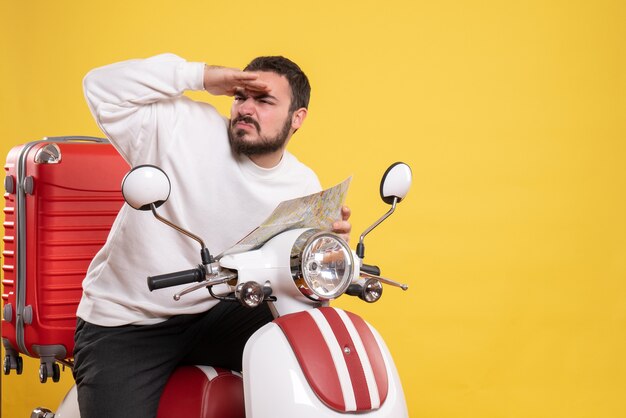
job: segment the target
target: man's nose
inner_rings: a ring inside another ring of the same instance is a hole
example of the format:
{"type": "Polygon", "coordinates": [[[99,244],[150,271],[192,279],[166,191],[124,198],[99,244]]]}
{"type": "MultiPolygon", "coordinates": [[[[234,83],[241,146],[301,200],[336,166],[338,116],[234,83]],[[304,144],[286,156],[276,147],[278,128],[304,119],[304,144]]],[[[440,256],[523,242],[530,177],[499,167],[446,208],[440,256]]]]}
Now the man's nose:
{"type": "Polygon", "coordinates": [[[254,112],[255,107],[254,109],[253,99],[251,98],[247,98],[239,103],[237,110],[240,115],[252,115],[254,112]]]}

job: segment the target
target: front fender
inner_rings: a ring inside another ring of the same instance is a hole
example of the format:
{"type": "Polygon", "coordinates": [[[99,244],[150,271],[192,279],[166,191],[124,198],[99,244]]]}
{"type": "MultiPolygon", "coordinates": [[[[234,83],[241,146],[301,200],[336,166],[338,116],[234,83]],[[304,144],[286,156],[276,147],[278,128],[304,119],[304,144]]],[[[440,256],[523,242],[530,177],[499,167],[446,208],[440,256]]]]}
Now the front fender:
{"type": "MultiPolygon", "coordinates": [[[[363,322],[371,333],[372,339],[364,344],[375,345],[380,354],[381,365],[386,387],[385,398],[377,405],[374,399],[368,407],[368,389],[364,387],[366,378],[359,380],[353,372],[341,369],[341,359],[329,360],[329,356],[315,354],[318,349],[321,354],[326,350],[325,341],[315,343],[302,335],[319,333],[319,324],[307,319],[311,314],[319,316],[319,308],[294,314],[301,317],[296,319],[293,328],[298,330],[301,341],[293,347],[279,323],[292,315],[288,315],[264,326],[252,336],[245,347],[243,360],[244,378],[244,393],[246,404],[246,417],[258,418],[270,416],[282,417],[323,418],[332,418],[345,417],[349,411],[359,409],[359,416],[371,418],[400,418],[408,416],[406,403],[398,374],[388,350],[381,337],[370,325],[363,322]],[[320,393],[319,382],[324,382],[326,377],[336,380],[336,376],[342,374],[342,383],[328,385],[342,386],[339,392],[343,394],[343,399],[329,399],[320,393]],[[301,365],[298,344],[303,344],[308,348],[304,351],[306,356],[315,358],[307,365],[301,365]],[[316,378],[306,368],[319,367],[322,374],[316,378]]],[[[338,357],[349,344],[345,342],[345,336],[338,335],[333,344],[338,344],[338,357]]],[[[351,353],[344,356],[355,356],[355,350],[351,353]]],[[[332,308],[321,308],[337,311],[332,308]]]]}

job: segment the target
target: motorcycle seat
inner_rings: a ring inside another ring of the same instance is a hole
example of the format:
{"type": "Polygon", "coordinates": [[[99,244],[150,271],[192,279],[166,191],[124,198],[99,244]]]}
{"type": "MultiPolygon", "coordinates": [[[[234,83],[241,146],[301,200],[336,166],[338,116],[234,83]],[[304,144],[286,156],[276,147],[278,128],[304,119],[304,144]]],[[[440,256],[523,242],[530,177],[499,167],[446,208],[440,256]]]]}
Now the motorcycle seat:
{"type": "Polygon", "coordinates": [[[242,377],[239,373],[224,369],[207,366],[182,366],[177,368],[168,381],[160,400],[157,418],[245,418],[245,412],[242,377]]]}

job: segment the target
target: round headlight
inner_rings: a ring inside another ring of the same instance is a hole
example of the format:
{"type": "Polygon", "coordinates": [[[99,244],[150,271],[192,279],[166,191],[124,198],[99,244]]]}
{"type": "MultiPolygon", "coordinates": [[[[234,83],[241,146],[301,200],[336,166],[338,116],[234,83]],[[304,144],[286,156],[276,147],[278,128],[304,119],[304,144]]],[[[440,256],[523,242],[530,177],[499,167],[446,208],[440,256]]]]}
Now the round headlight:
{"type": "Polygon", "coordinates": [[[319,232],[311,235],[305,233],[301,238],[308,238],[303,247],[297,244],[293,248],[303,248],[300,254],[296,256],[299,262],[291,267],[294,280],[301,293],[313,300],[328,300],[336,298],[345,292],[351,282],[354,271],[354,263],[351,250],[343,239],[332,233],[319,232]]]}

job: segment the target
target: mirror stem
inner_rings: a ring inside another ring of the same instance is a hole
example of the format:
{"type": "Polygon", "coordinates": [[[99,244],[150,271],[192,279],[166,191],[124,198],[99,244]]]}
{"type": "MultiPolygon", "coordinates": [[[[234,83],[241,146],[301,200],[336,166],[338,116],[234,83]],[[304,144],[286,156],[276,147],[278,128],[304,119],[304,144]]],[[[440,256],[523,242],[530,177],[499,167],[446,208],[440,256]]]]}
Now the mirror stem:
{"type": "Polygon", "coordinates": [[[395,211],[396,205],[398,201],[398,197],[394,196],[391,209],[384,215],[372,225],[361,234],[357,247],[356,252],[358,257],[362,259],[364,258],[364,243],[363,243],[365,236],[371,232],[375,228],[387,218],[395,211]]]}
{"type": "Polygon", "coordinates": [[[152,212],[156,219],[169,226],[179,232],[191,238],[199,243],[201,247],[201,253],[202,261],[204,265],[209,265],[213,262],[213,258],[210,254],[203,241],[201,238],[182,228],[174,224],[168,220],[162,217],[157,213],[155,204],[151,202],[150,207],[152,212]]]}

